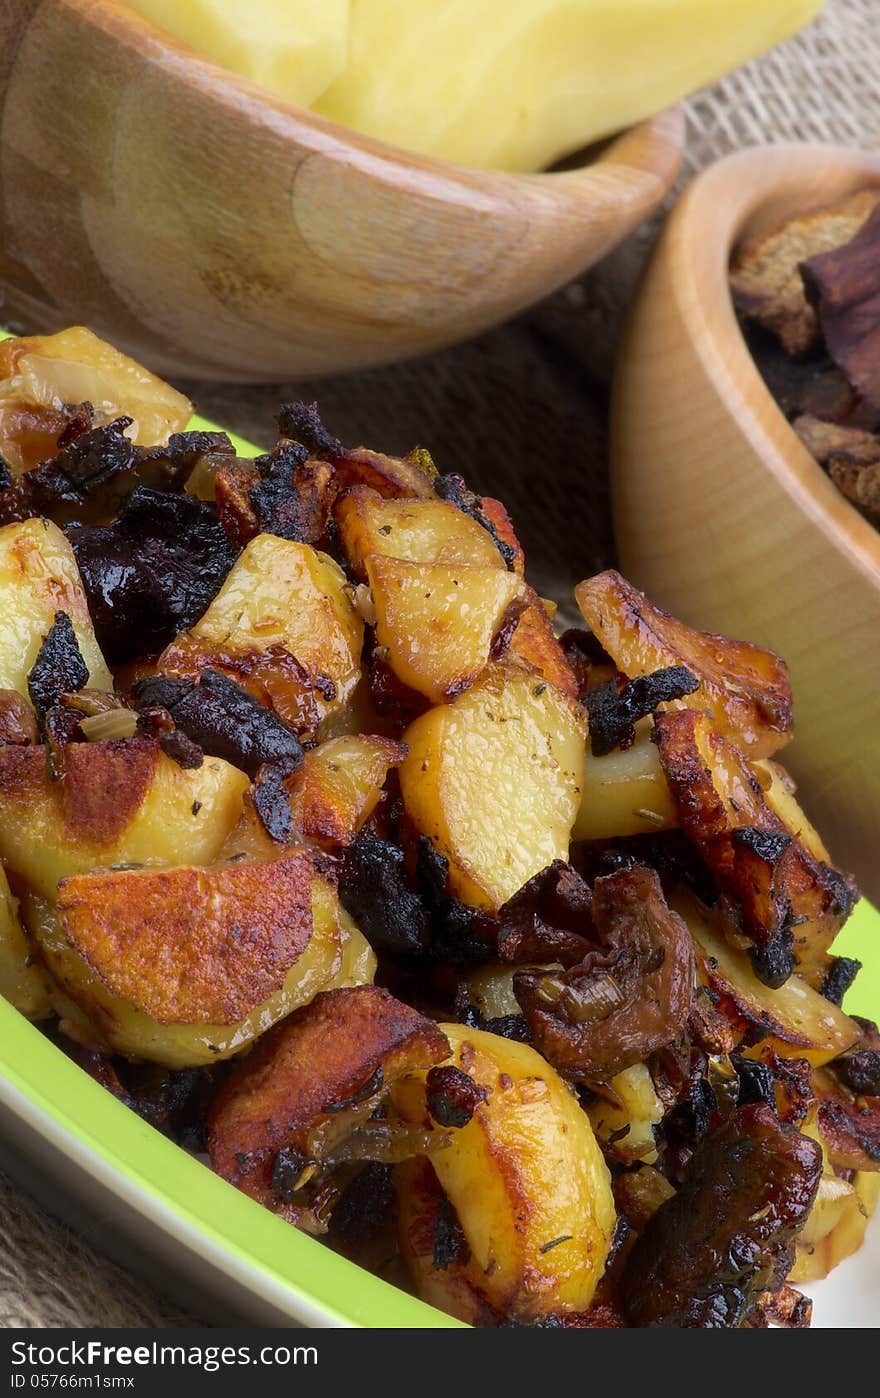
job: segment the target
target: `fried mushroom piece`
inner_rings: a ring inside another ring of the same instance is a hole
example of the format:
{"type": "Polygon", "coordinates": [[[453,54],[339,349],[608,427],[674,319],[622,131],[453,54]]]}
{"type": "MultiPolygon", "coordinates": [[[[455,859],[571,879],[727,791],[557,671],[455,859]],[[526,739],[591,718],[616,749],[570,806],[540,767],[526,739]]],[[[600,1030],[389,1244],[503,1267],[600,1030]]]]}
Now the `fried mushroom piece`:
{"type": "Polygon", "coordinates": [[[618,573],[610,569],[580,584],[574,591],[583,616],[618,668],[631,680],[670,667],[685,667],[699,682],[699,688],[673,701],[675,706],[710,712],[716,730],[737,742],[750,757],[769,756],[790,739],[793,724],[791,687],[787,667],[777,654],[758,646],[693,629],[654,605],[618,573]]]}
{"type": "Polygon", "coordinates": [[[110,663],[120,664],[137,656],[156,653],[178,632],[193,624],[204,613],[232,566],[235,557],[212,506],[186,495],[172,495],[139,486],[132,494],[119,518],[109,526],[70,525],[66,531],[78,564],[99,643],[110,663]]]}
{"type": "Polygon", "coordinates": [[[0,748],[5,744],[23,745],[36,744],[39,740],[39,733],[33,709],[26,699],[14,689],[0,689],[0,748]]]}
{"type": "Polygon", "coordinates": [[[275,1207],[295,1221],[300,1214],[294,1199],[305,1171],[330,1158],[348,1134],[371,1116],[390,1088],[400,1076],[432,1067],[450,1054],[448,1040],[434,1023],[378,987],[363,986],[323,993],[265,1035],[252,1054],[240,1062],[217,1097],[209,1118],[209,1151],[213,1170],[250,1196],[275,1207]]]}
{"type": "Polygon", "coordinates": [[[873,191],[875,206],[870,216],[847,243],[812,257],[802,264],[801,271],[807,298],[817,315],[825,343],[831,355],[861,398],[876,411],[880,413],[880,290],[877,278],[877,266],[880,253],[880,208],[876,207],[877,191],[873,191]]]}
{"type": "Polygon", "coordinates": [[[729,905],[750,953],[756,974],[768,987],[781,987],[797,964],[804,973],[821,959],[851,910],[858,895],[851,878],[816,858],[770,808],[759,780],[737,747],[715,732],[707,716],[685,711],[656,715],[654,734],[684,832],[697,848],[729,905]]]}
{"type": "Polygon", "coordinates": [[[514,975],[514,993],[523,1007],[537,1049],[568,1077],[606,1081],[676,1039],[686,1024],[694,993],[695,961],[694,946],[685,922],[667,906],[657,874],[642,865],[597,879],[593,889],[592,916],[600,944],[577,965],[556,976],[525,970],[514,975]]]}
{"type": "MultiPolygon", "coordinates": [[[[839,1060],[831,1067],[814,1074],[813,1087],[818,1103],[816,1122],[819,1134],[827,1150],[831,1163],[838,1171],[880,1171],[880,1096],[848,1087],[845,1082],[846,1067],[842,1075],[837,1072],[838,1065],[846,1060],[839,1060]]],[[[875,1052],[866,1078],[862,1078],[865,1088],[878,1088],[878,1071],[875,1052]]],[[[865,1055],[861,1055],[861,1068],[865,1067],[865,1055]]],[[[861,1077],[857,1067],[856,1082],[861,1077]]]]}
{"type": "Polygon", "coordinates": [[[566,967],[581,962],[597,938],[592,919],[592,896],[586,881],[568,864],[557,861],[532,878],[498,911],[498,958],[510,964],[559,961],[566,967]]]}
{"type": "Polygon", "coordinates": [[[656,1210],[628,1255],[620,1287],[628,1317],[635,1327],[740,1328],[767,1292],[779,1290],[792,1265],[796,1238],[814,1202],[822,1170],[822,1151],[817,1142],[778,1122],[771,1108],[762,1103],[739,1107],[725,1123],[701,1141],[688,1165],[677,1193],[656,1210]]]}
{"type": "Polygon", "coordinates": [[[312,936],[312,888],[315,871],[311,852],[300,848],[275,861],[244,861],[209,868],[143,869],[109,869],[63,879],[59,886],[58,912],[65,937],[97,973],[110,992],[162,1024],[236,1024],[281,987],[289,970],[304,952],[312,936]]]}

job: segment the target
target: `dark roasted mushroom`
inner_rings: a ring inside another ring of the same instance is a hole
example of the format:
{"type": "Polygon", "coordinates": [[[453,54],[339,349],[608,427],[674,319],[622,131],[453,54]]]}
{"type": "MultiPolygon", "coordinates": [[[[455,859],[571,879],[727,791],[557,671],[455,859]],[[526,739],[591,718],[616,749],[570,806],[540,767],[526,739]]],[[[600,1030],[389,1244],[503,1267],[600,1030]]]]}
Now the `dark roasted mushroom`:
{"type": "Polygon", "coordinates": [[[567,1076],[604,1081],[676,1039],[686,1023],[694,992],[695,956],[692,940],[684,921],[667,907],[657,874],[641,865],[597,879],[593,891],[592,915],[600,946],[587,954],[581,963],[556,976],[526,970],[514,976],[514,991],[525,1012],[537,1048],[567,1076]]]}
{"type": "Polygon", "coordinates": [[[627,1257],[621,1288],[627,1314],[635,1327],[740,1328],[765,1292],[779,1289],[792,1265],[796,1238],[814,1202],[822,1169],[822,1152],[817,1142],[780,1123],[765,1103],[741,1107],[696,1149],[677,1193],[654,1213],[627,1257]]]}

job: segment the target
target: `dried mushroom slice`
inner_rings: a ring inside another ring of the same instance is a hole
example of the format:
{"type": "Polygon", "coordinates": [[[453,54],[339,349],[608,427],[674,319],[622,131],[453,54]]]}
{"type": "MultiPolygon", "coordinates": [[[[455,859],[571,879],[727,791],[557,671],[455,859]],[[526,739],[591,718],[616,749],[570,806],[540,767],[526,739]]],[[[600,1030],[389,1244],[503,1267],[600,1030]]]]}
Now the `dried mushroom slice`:
{"type": "Polygon", "coordinates": [[[773,988],[783,984],[796,965],[807,975],[814,966],[824,967],[824,955],[854,905],[858,893],[851,879],[814,856],[770,807],[760,780],[739,749],[715,731],[706,715],[683,711],[656,716],[655,737],[684,833],[694,843],[731,908],[760,980],[773,988]]]}
{"type": "Polygon", "coordinates": [[[787,221],[769,233],[746,241],[738,248],[731,265],[730,280],[736,307],[741,315],[757,322],[776,335],[790,354],[805,354],[818,340],[818,324],[815,311],[808,301],[800,273],[800,263],[806,259],[848,243],[861,228],[880,200],[880,189],[864,189],[831,206],[810,211],[787,221]]]}
{"type": "MultiPolygon", "coordinates": [[[[801,268],[807,298],[815,309],[827,349],[861,398],[880,415],[880,263],[880,208],[875,207],[870,216],[846,244],[805,261],[801,268]]],[[[880,190],[872,192],[875,202],[880,199],[880,190]]]]}
{"type": "Polygon", "coordinates": [[[254,1053],[241,1063],[216,1100],[210,1116],[209,1147],[213,1169],[246,1193],[298,1220],[306,1201],[295,1198],[319,1166],[332,1162],[352,1132],[366,1124],[397,1079],[407,1073],[430,1068],[449,1056],[449,1043],[436,1024],[380,988],[363,986],[324,993],[262,1038],[254,1053]]]}
{"type": "Polygon", "coordinates": [[[876,434],[859,428],[824,420],[804,412],[793,420],[792,427],[813,457],[822,465],[826,466],[836,459],[841,457],[862,465],[870,465],[880,461],[880,438],[876,434]]]}
{"type": "Polygon", "coordinates": [[[581,583],[574,592],[583,617],[617,667],[631,680],[673,667],[683,667],[700,685],[671,703],[709,712],[718,731],[738,742],[751,757],[768,756],[790,739],[792,728],[792,697],[788,668],[776,653],[753,644],[695,630],[654,605],[615,570],[609,570],[581,583]]]}

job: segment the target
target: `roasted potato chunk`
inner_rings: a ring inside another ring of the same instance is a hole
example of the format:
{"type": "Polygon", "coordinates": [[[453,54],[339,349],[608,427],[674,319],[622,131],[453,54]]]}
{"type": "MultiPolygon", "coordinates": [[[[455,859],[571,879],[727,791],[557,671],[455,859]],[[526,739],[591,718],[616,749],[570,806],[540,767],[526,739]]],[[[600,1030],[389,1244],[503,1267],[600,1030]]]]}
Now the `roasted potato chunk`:
{"type": "Polygon", "coordinates": [[[694,843],[735,913],[746,945],[752,943],[752,959],[758,976],[769,986],[780,987],[796,965],[805,973],[811,967],[824,969],[824,955],[851,910],[858,894],[851,879],[817,859],[775,813],[765,798],[762,784],[739,750],[714,731],[707,716],[685,711],[656,715],[655,732],[662,762],[685,834],[694,843]]]}
{"type": "Polygon", "coordinates": [[[488,663],[493,638],[508,608],[524,586],[517,576],[501,568],[466,565],[425,564],[375,556],[366,562],[376,616],[376,640],[387,651],[387,663],[402,682],[437,704],[469,687],[488,663]]]}
{"type": "Polygon", "coordinates": [[[678,816],[656,745],[652,742],[653,722],[649,716],[636,724],[636,740],[630,748],[617,748],[600,757],[595,757],[587,744],[582,798],[572,833],[572,841],[597,840],[636,835],[676,827],[678,816]]]}
{"type": "Polygon", "coordinates": [[[82,326],[73,326],[53,335],[9,339],[0,344],[0,452],[16,470],[30,469],[52,452],[37,456],[24,450],[13,409],[25,404],[41,413],[52,424],[65,406],[90,402],[99,420],[109,420],[126,414],[134,419],[129,433],[138,444],[151,445],[165,442],[171,433],[184,430],[193,412],[192,404],[185,396],[82,326]]]}
{"type": "Polygon", "coordinates": [[[184,1023],[160,1023],[133,1004],[113,994],[87,960],[72,945],[62,932],[56,907],[43,900],[27,898],[22,905],[27,925],[37,942],[53,979],[53,1005],[69,1032],[86,1043],[136,1059],[144,1058],[172,1068],[199,1066],[230,1057],[250,1045],[272,1025],[314,998],[320,991],[371,982],[375,969],[375,956],[352,921],[340,906],[333,885],[317,876],[312,884],[312,935],[301,955],[292,965],[279,988],[236,1024],[184,1023]]]}
{"type": "Polygon", "coordinates": [[[854,1046],[862,1035],[858,1023],[823,996],[796,972],[779,988],[770,988],[758,979],[747,955],[733,948],[725,939],[711,914],[690,892],[680,891],[669,900],[686,922],[698,949],[698,970],[701,981],[708,986],[719,1008],[737,1027],[737,1040],[745,1038],[755,1046],[747,1050],[749,1056],[759,1056],[767,1047],[783,1058],[807,1058],[815,1067],[827,1063],[854,1046]]]}
{"type": "Polygon", "coordinates": [[[617,1160],[629,1165],[638,1161],[652,1163],[658,1158],[654,1130],[664,1116],[664,1108],[655,1090],[649,1071],[643,1062],[631,1066],[610,1080],[588,1108],[588,1114],[596,1136],[617,1160]]]}
{"type": "Polygon", "coordinates": [[[353,605],[344,573],[332,559],[306,545],[263,534],[252,540],[237,560],[207,611],[191,630],[182,633],[168,646],[159,661],[159,673],[195,678],[203,668],[214,668],[240,683],[300,734],[313,734],[323,720],[345,708],[359,680],[363,625],[353,605]]]}
{"type": "Polygon", "coordinates": [[[572,699],[578,698],[577,680],[555,635],[552,614],[553,608],[549,611],[544,602],[531,587],[526,586],[520,598],[513,605],[525,604],[511,637],[507,654],[509,659],[522,661],[536,670],[557,690],[572,699]]]}
{"type": "Polygon", "coordinates": [[[0,856],[10,870],[44,898],[54,899],[59,880],[104,865],[125,863],[156,866],[188,863],[206,865],[216,860],[227,836],[240,817],[243,796],[249,784],[246,776],[220,759],[206,759],[197,769],[183,769],[166,756],[153,739],[138,737],[119,741],[70,744],[64,748],[64,773],[56,782],[48,774],[45,747],[0,746],[0,856]]]}
{"type": "Polygon", "coordinates": [[[18,901],[12,894],[4,869],[0,864],[0,996],[6,999],[21,1013],[32,1019],[44,1018],[51,1013],[51,1002],[46,974],[39,962],[35,962],[30,944],[20,919],[18,901]]]}
{"type": "Polygon", "coordinates": [[[863,1243],[867,1227],[880,1199],[880,1174],[859,1172],[848,1182],[829,1169],[823,1172],[814,1204],[797,1241],[794,1264],[789,1274],[789,1281],[796,1284],[812,1282],[824,1278],[840,1262],[857,1251],[863,1243]]]}
{"type": "Polygon", "coordinates": [[[0,528],[0,689],[13,690],[28,698],[27,679],[44,639],[49,632],[58,612],[64,612],[71,622],[82,657],[89,671],[89,685],[94,688],[112,690],[112,680],[96,640],[79,571],[70,544],[57,526],[47,520],[35,518],[0,528]]]}
{"type": "MultiPolygon", "coordinates": [[[[471,1286],[501,1315],[526,1322],[553,1315],[587,1310],[603,1271],[614,1227],[615,1213],[608,1172],[586,1115],[556,1072],[531,1047],[456,1024],[441,1025],[452,1047],[451,1062],[487,1092],[468,1124],[452,1132],[450,1145],[431,1157],[437,1177],[457,1216],[471,1253],[463,1272],[471,1286]]],[[[409,1122],[429,1122],[424,1075],[412,1075],[395,1086],[392,1097],[396,1109],[409,1122]]],[[[425,1285],[417,1270],[413,1280],[425,1285]]]]}
{"type": "Polygon", "coordinates": [[[583,617],[620,670],[630,678],[681,664],[701,681],[699,689],[671,705],[710,712],[715,730],[737,743],[751,757],[767,757],[789,740],[792,729],[792,695],[787,667],[775,653],[752,644],[694,630],[657,607],[612,569],[581,583],[574,591],[583,617]]]}
{"type": "Polygon", "coordinates": [[[240,861],[211,868],[119,869],[69,877],[59,885],[57,906],[63,935],[88,962],[111,992],[161,1023],[237,1024],[278,989],[311,940],[313,861],[307,849],[297,849],[273,861],[240,861]]]}
{"type": "Polygon", "coordinates": [[[332,1155],[333,1146],[356,1121],[370,1115],[401,1074],[430,1066],[448,1055],[449,1043],[436,1025],[380,988],[362,987],[320,995],[308,1007],[264,1037],[255,1052],[246,1059],[221,1092],[211,1111],[209,1147],[213,1169],[245,1192],[269,1204],[274,1200],[273,1167],[280,1150],[296,1152],[305,1165],[332,1155]]]}
{"type": "Polygon", "coordinates": [[[346,492],[336,504],[336,518],[343,547],[358,579],[367,582],[367,561],[380,557],[415,563],[451,567],[468,566],[504,570],[504,562],[490,534],[477,522],[452,503],[438,499],[385,499],[376,491],[365,486],[356,486],[346,492]]]}
{"type": "Polygon", "coordinates": [[[406,811],[420,830],[449,862],[449,882],[457,896],[472,907],[499,909],[527,880],[557,859],[567,859],[570,834],[581,795],[584,759],[584,718],[578,707],[533,671],[513,665],[490,666],[477,683],[453,703],[433,709],[415,721],[403,736],[409,753],[399,772],[406,811]]]}

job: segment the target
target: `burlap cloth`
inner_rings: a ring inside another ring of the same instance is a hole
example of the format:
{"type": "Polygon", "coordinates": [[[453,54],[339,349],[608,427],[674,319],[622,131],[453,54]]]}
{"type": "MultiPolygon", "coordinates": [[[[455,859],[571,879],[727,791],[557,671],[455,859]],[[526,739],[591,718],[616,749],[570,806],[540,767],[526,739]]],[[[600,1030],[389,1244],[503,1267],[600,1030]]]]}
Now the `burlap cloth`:
{"type": "MultiPolygon", "coordinates": [[[[656,218],[591,272],[518,321],[472,343],[411,364],[318,383],[241,389],[207,384],[186,385],[204,414],[263,444],[271,441],[273,412],[284,397],[318,398],[326,421],[341,439],[394,451],[427,444],[443,470],[461,470],[473,485],[504,497],[522,534],[534,583],[550,596],[569,596],[572,582],[614,561],[606,479],[606,394],[623,313],[660,222],[656,218]]],[[[743,145],[779,140],[806,139],[863,145],[880,145],[880,0],[832,0],[807,32],[689,101],[689,148],[683,181],[711,161],[743,145]]],[[[176,1307],[101,1258],[69,1230],[32,1205],[0,1173],[0,1324],[7,1326],[156,1326],[191,1322],[176,1307]]]]}

